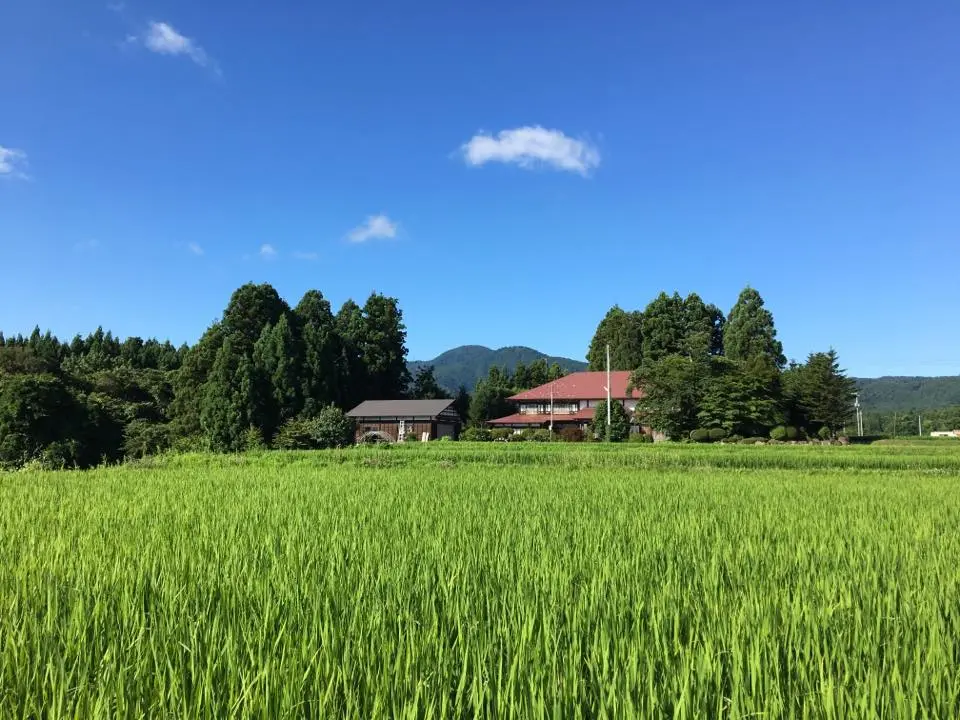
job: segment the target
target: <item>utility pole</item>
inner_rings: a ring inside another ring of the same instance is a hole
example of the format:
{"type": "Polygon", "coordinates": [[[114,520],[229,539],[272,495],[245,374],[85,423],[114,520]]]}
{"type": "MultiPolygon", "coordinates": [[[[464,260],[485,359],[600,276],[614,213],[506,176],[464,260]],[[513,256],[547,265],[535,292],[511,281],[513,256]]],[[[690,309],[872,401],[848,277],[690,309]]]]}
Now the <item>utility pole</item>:
{"type": "Polygon", "coordinates": [[[922,421],[922,415],[918,415],[918,434],[921,438],[923,434],[922,421]]]}
{"type": "Polygon", "coordinates": [[[607,419],[606,423],[607,427],[607,437],[610,438],[610,430],[612,419],[611,396],[611,380],[610,357],[610,346],[608,342],[606,346],[606,371],[607,375],[606,379],[607,407],[607,419]]]}
{"type": "Polygon", "coordinates": [[[894,414],[893,433],[893,437],[897,437],[897,424],[898,416],[896,412],[894,414]]]}
{"type": "Polygon", "coordinates": [[[553,439],[553,434],[554,404],[554,393],[553,382],[551,382],[550,387],[550,417],[549,428],[551,442],[553,439]]]}

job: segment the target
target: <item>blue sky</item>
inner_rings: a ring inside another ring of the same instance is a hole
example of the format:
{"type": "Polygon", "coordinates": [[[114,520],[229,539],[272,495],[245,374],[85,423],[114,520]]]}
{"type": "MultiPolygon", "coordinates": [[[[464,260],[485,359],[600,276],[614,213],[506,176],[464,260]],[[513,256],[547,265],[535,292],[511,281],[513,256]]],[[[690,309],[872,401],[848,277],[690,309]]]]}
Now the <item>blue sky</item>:
{"type": "Polygon", "coordinates": [[[292,305],[309,288],[318,288],[336,305],[375,290],[399,297],[408,327],[411,358],[428,358],[458,344],[527,345],[555,354],[582,357],[596,325],[611,304],[640,309],[661,290],[696,293],[727,310],[748,282],[762,291],[790,358],[834,345],[853,374],[960,374],[956,287],[960,269],[960,6],[955,2],[542,2],[445,3],[134,0],[34,0],[0,4],[0,275],[0,328],[9,334],[39,325],[65,337],[102,325],[116,332],[192,342],[222,310],[232,290],[246,281],[271,282],[292,305]]]}

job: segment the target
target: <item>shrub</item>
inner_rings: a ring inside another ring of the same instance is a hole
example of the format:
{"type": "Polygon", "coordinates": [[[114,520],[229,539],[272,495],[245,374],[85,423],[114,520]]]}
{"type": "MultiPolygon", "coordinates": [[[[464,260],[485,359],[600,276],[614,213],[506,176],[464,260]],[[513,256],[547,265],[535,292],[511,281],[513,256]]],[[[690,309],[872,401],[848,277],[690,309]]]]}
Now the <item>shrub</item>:
{"type": "Polygon", "coordinates": [[[498,442],[507,442],[514,434],[512,430],[505,428],[497,428],[490,432],[492,442],[493,441],[498,442]]]}
{"type": "Polygon", "coordinates": [[[142,419],[135,419],[126,425],[124,432],[124,452],[127,457],[134,458],[141,458],[162,453],[170,448],[172,443],[170,430],[167,424],[157,423],[142,419]]]}
{"type": "Polygon", "coordinates": [[[770,431],[770,438],[777,441],[785,441],[788,435],[787,428],[783,426],[777,426],[770,431]]]}
{"type": "Polygon", "coordinates": [[[760,437],[750,437],[739,440],[739,444],[746,445],[765,444],[767,439],[760,437]]]}
{"type": "Polygon", "coordinates": [[[526,430],[522,430],[519,432],[510,432],[509,435],[505,438],[507,442],[523,442],[528,438],[525,436],[526,430]]]}
{"type": "Polygon", "coordinates": [[[802,434],[799,429],[793,426],[786,426],[787,440],[792,441],[803,439],[802,434]]]}
{"type": "Polygon", "coordinates": [[[706,443],[710,442],[710,430],[701,428],[691,431],[690,436],[689,435],[691,441],[699,443],[706,443]]]}
{"type": "Polygon", "coordinates": [[[822,440],[828,440],[833,438],[833,434],[829,427],[823,426],[818,430],[817,436],[822,440]]]}
{"type": "Polygon", "coordinates": [[[251,425],[243,434],[242,445],[243,449],[248,452],[253,451],[261,451],[266,449],[266,443],[264,442],[263,435],[260,429],[251,425]]]}
{"type": "Polygon", "coordinates": [[[612,442],[622,442],[627,440],[629,436],[631,423],[629,415],[623,404],[617,401],[613,402],[610,413],[611,419],[608,436],[608,428],[606,423],[607,415],[607,406],[605,400],[597,404],[592,424],[593,434],[600,439],[612,442]]]}
{"type": "Polygon", "coordinates": [[[345,416],[341,410],[332,405],[322,409],[316,417],[300,417],[292,419],[282,426],[275,440],[275,446],[281,449],[322,449],[344,447],[353,443],[355,429],[353,421],[345,416]]]}
{"type": "Polygon", "coordinates": [[[723,428],[710,428],[709,433],[711,442],[716,442],[724,440],[728,435],[728,431],[723,428]]]}
{"type": "Polygon", "coordinates": [[[739,443],[744,439],[742,435],[736,434],[730,434],[723,442],[730,443],[739,443]]]}
{"type": "Polygon", "coordinates": [[[559,439],[564,442],[583,442],[585,438],[582,430],[578,427],[569,425],[562,428],[559,433],[559,439]]]}
{"type": "Polygon", "coordinates": [[[60,470],[77,466],[78,444],[75,440],[65,440],[52,442],[42,451],[40,459],[40,464],[44,469],[53,470],[60,470]]]}
{"type": "Polygon", "coordinates": [[[531,439],[536,442],[549,442],[553,440],[553,433],[548,429],[536,429],[532,434],[531,439]]]}
{"type": "Polygon", "coordinates": [[[639,433],[634,433],[629,436],[628,442],[638,444],[653,444],[653,439],[652,435],[641,432],[639,433]]]}
{"type": "Polygon", "coordinates": [[[493,438],[493,433],[486,428],[476,427],[471,427],[464,430],[460,436],[460,440],[466,442],[490,442],[493,438]]]}

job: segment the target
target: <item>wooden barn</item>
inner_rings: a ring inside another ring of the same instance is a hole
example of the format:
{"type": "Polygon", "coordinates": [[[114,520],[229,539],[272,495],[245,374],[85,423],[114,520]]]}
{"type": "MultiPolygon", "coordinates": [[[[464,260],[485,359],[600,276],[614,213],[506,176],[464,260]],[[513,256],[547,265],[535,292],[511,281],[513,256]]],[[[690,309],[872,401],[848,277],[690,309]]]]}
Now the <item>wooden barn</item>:
{"type": "Polygon", "coordinates": [[[434,400],[370,400],[362,403],[346,414],[356,422],[356,439],[357,443],[382,441],[391,442],[403,442],[411,437],[424,441],[448,437],[452,439],[458,439],[462,421],[454,407],[454,401],[450,399],[434,400]]]}

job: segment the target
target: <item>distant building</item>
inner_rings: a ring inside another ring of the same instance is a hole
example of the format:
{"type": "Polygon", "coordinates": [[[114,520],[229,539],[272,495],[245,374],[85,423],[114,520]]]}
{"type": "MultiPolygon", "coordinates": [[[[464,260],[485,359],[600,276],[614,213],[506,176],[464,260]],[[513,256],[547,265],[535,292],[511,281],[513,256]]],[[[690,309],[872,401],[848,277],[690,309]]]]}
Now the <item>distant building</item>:
{"type": "MultiPolygon", "coordinates": [[[[508,399],[517,404],[517,413],[489,421],[490,426],[517,429],[549,427],[552,419],[554,429],[559,430],[566,426],[584,428],[592,422],[597,405],[606,399],[607,372],[575,372],[554,381],[512,396],[508,399]]],[[[631,415],[641,394],[639,390],[627,391],[631,375],[629,371],[610,372],[611,400],[622,404],[631,415]]]]}
{"type": "Polygon", "coordinates": [[[955,430],[951,431],[935,431],[930,433],[930,437],[935,438],[951,438],[960,439],[960,430],[955,430]]]}
{"type": "Polygon", "coordinates": [[[403,442],[411,436],[423,441],[444,438],[458,439],[462,421],[451,399],[435,400],[368,400],[346,413],[356,424],[356,442],[384,441],[389,442],[403,442]]]}

